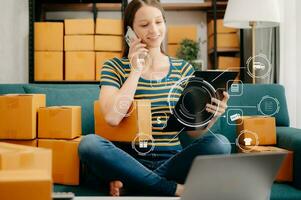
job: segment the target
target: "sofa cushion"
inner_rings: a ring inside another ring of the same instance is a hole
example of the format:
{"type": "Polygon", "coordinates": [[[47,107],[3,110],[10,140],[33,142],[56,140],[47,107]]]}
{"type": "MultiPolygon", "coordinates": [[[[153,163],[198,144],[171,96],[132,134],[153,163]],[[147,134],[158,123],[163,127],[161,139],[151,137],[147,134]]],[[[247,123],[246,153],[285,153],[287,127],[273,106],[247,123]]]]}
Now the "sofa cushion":
{"type": "Polygon", "coordinates": [[[23,87],[24,84],[0,84],[0,95],[7,94],[21,94],[25,93],[23,87]]]}
{"type": "Polygon", "coordinates": [[[46,106],[75,105],[82,106],[82,131],[83,135],[94,133],[94,118],[93,105],[94,101],[98,99],[99,93],[99,87],[91,88],[76,88],[72,89],[52,88],[47,88],[28,85],[24,85],[24,91],[27,93],[41,93],[46,95],[46,106]]]}

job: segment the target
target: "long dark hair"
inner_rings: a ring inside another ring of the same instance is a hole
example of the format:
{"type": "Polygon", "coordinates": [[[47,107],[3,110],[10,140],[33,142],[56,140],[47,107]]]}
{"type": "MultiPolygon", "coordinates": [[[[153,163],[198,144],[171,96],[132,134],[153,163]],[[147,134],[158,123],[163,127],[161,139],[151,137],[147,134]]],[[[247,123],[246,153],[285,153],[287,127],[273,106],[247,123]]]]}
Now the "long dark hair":
{"type": "MultiPolygon", "coordinates": [[[[161,11],[164,21],[165,23],[166,21],[164,10],[158,0],[132,0],[128,5],[125,10],[123,23],[124,37],[125,35],[127,30],[127,26],[130,26],[133,30],[133,23],[135,15],[139,8],[140,8],[145,5],[150,6],[157,8],[161,11]]],[[[123,53],[123,57],[128,57],[129,49],[129,47],[124,38],[123,40],[124,46],[123,53]]],[[[163,44],[161,44],[161,52],[165,54],[164,50],[163,49],[163,44]]]]}

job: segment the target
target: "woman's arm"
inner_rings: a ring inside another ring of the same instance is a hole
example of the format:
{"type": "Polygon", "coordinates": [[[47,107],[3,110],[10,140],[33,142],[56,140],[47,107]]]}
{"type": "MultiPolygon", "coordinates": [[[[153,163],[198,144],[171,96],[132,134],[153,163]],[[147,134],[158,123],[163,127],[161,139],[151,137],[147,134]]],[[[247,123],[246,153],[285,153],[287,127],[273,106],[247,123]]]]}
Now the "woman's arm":
{"type": "MultiPolygon", "coordinates": [[[[104,85],[101,87],[99,99],[100,107],[105,119],[109,124],[113,126],[117,126],[126,115],[133,101],[135,93],[137,88],[138,82],[143,70],[143,66],[133,66],[133,63],[131,63],[131,71],[129,76],[119,90],[116,87],[104,85]]],[[[132,56],[138,53],[143,52],[147,52],[146,45],[141,43],[141,39],[137,39],[132,42],[131,48],[130,46],[128,58],[129,57],[130,61],[132,56]]]]}
{"type": "Polygon", "coordinates": [[[104,115],[105,119],[109,124],[113,126],[117,126],[125,116],[127,113],[131,105],[134,98],[135,92],[137,88],[138,81],[141,74],[141,72],[134,70],[133,70],[125,82],[120,89],[118,89],[112,86],[107,86],[105,85],[101,87],[99,101],[102,112],[104,115]]]}
{"type": "Polygon", "coordinates": [[[227,92],[223,92],[224,97],[222,101],[219,100],[214,98],[212,100],[215,105],[211,104],[207,104],[206,107],[206,111],[212,113],[216,115],[211,119],[211,120],[206,127],[202,128],[192,131],[187,131],[187,134],[192,138],[198,138],[208,131],[215,123],[220,116],[224,113],[227,108],[227,103],[229,98],[229,94],[227,92]]]}

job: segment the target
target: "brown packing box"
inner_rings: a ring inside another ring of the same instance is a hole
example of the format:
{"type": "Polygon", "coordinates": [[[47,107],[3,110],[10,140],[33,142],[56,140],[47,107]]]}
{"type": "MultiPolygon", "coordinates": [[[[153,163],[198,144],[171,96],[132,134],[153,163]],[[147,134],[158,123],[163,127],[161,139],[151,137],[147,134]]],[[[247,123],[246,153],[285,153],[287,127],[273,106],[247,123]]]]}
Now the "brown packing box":
{"type": "Polygon", "coordinates": [[[95,50],[98,51],[122,51],[123,45],[122,46],[123,41],[123,37],[122,36],[104,35],[95,35],[95,50]]]}
{"type": "Polygon", "coordinates": [[[252,138],[251,145],[256,145],[257,140],[254,134],[257,135],[258,139],[258,145],[275,145],[276,143],[276,126],[275,119],[274,117],[256,116],[245,116],[241,118],[240,118],[236,121],[237,123],[237,132],[238,136],[240,135],[239,139],[239,143],[241,144],[245,144],[246,138],[252,138]]]}
{"type": "Polygon", "coordinates": [[[14,94],[10,95],[0,95],[0,139],[35,139],[37,130],[37,112],[40,107],[45,107],[46,101],[45,94],[14,94]]]}
{"type": "MultiPolygon", "coordinates": [[[[222,34],[217,34],[217,48],[232,48],[234,49],[239,48],[239,39],[237,33],[220,33],[222,34]]],[[[208,48],[211,49],[214,47],[214,37],[213,35],[209,37],[208,42],[208,48]]]]}
{"type": "Polygon", "coordinates": [[[44,138],[51,139],[49,138],[64,139],[74,139],[82,134],[81,117],[81,106],[54,106],[52,107],[48,107],[40,108],[38,112],[38,138],[44,138]]]}
{"type": "Polygon", "coordinates": [[[99,101],[94,101],[94,109],[95,129],[95,133],[111,141],[130,142],[134,141],[137,135],[147,135],[152,137],[152,132],[151,109],[151,104],[150,100],[135,100],[129,110],[129,116],[124,118],[123,119],[118,126],[112,126],[108,124],[105,120],[103,115],[101,112],[99,101]]]}
{"type": "Polygon", "coordinates": [[[38,147],[48,148],[52,150],[52,161],[53,159],[52,166],[52,174],[53,182],[58,184],[73,185],[79,185],[79,166],[78,147],[81,137],[71,140],[46,139],[38,139],[38,147]]]}
{"type": "Polygon", "coordinates": [[[52,200],[52,182],[50,174],[43,170],[8,170],[6,171],[0,171],[0,199],[3,200],[52,200]]]}
{"type": "Polygon", "coordinates": [[[34,71],[34,77],[36,81],[58,81],[63,80],[63,51],[59,52],[35,51],[34,58],[34,66],[35,64],[34,71]]]}
{"type": "Polygon", "coordinates": [[[244,153],[253,152],[286,152],[288,153],[284,159],[276,177],[276,181],[283,182],[289,182],[293,181],[293,152],[288,150],[276,147],[270,146],[242,146],[242,149],[244,149],[247,151],[243,151],[240,149],[239,148],[239,152],[246,152],[244,153]]]}
{"type": "Polygon", "coordinates": [[[237,69],[237,71],[240,67],[240,58],[238,57],[221,56],[220,56],[218,58],[218,69],[226,69],[233,70],[237,69]]]}
{"type": "Polygon", "coordinates": [[[92,34],[93,36],[94,32],[94,20],[92,19],[66,19],[64,20],[65,30],[65,35],[75,35],[88,34],[86,35],[92,34]]]}
{"type": "Polygon", "coordinates": [[[123,35],[123,21],[120,19],[108,19],[98,18],[96,21],[96,34],[111,35],[123,35]]]}
{"type": "MultiPolygon", "coordinates": [[[[239,30],[238,29],[230,28],[224,26],[223,21],[222,19],[217,19],[216,21],[217,33],[235,33],[239,30]]],[[[214,31],[214,20],[210,20],[210,21],[207,26],[208,33],[208,37],[212,35],[213,35],[214,31]]]]}
{"type": "Polygon", "coordinates": [[[48,172],[48,174],[51,174],[52,170],[52,157],[51,151],[50,151],[46,149],[39,149],[39,148],[20,145],[6,143],[0,142],[0,171],[3,170],[43,170],[48,172]]]}
{"type": "Polygon", "coordinates": [[[65,55],[65,80],[74,81],[80,80],[85,81],[94,81],[95,79],[95,52],[89,51],[85,52],[66,52],[65,55]]]}
{"type": "Polygon", "coordinates": [[[100,75],[102,67],[105,61],[106,61],[115,57],[121,58],[122,56],[122,52],[96,52],[96,68],[95,66],[96,74],[96,80],[100,81],[100,75]]]}
{"type": "Polygon", "coordinates": [[[179,44],[184,39],[189,39],[195,41],[197,41],[197,27],[194,25],[172,25],[168,26],[168,44],[179,44]]]}
{"type": "Polygon", "coordinates": [[[64,36],[63,29],[63,23],[59,22],[35,22],[34,25],[34,50],[37,51],[63,51],[63,34],[64,36]]]}
{"type": "Polygon", "coordinates": [[[67,51],[94,51],[94,36],[92,35],[65,35],[64,38],[64,50],[67,51]]]}
{"type": "Polygon", "coordinates": [[[24,145],[26,146],[37,147],[37,139],[32,139],[34,140],[0,140],[0,142],[8,143],[13,144],[24,145]]]}
{"type": "Polygon", "coordinates": [[[180,46],[181,45],[175,44],[168,44],[167,49],[168,55],[174,57],[176,57],[177,51],[180,46]]]}

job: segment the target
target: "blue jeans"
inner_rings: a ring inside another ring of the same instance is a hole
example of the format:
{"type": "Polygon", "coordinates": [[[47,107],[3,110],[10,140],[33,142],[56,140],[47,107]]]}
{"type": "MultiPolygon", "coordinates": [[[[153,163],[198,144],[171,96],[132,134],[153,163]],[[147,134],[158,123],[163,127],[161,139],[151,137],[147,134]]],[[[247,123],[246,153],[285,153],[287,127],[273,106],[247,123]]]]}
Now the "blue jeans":
{"type": "Polygon", "coordinates": [[[129,149],[117,145],[95,134],[91,134],[83,137],[79,145],[78,151],[81,162],[89,168],[96,177],[107,182],[115,180],[121,180],[126,188],[134,188],[138,191],[144,191],[149,194],[159,195],[174,196],[175,194],[177,183],[184,184],[186,178],[193,160],[197,155],[228,154],[231,152],[231,146],[228,140],[225,136],[216,134],[216,135],[205,134],[200,138],[196,140],[181,151],[172,156],[166,160],[145,160],[140,157],[133,156],[129,149]]]}

